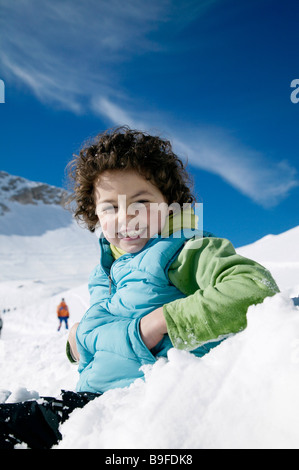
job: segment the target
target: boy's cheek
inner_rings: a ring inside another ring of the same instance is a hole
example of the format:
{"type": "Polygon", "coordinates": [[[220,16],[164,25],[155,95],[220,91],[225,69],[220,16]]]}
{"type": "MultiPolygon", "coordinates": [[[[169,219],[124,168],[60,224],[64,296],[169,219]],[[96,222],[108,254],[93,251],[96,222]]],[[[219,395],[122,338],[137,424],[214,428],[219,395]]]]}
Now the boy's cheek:
{"type": "Polygon", "coordinates": [[[116,237],[115,226],[115,221],[112,221],[105,217],[100,219],[100,224],[103,232],[105,236],[107,236],[110,238],[114,238],[116,237]]]}

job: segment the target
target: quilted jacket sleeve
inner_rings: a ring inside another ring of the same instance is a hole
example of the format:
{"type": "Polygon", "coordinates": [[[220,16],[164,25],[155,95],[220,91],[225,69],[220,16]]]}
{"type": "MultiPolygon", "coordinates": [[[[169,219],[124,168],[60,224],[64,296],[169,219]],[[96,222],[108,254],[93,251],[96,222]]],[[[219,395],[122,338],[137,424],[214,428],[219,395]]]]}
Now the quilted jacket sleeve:
{"type": "Polygon", "coordinates": [[[99,351],[108,351],[130,359],[140,359],[141,363],[154,362],[154,357],[142,341],[139,329],[140,318],[129,318],[119,317],[109,314],[99,305],[95,304],[87,311],[83,319],[80,323],[77,330],[76,336],[78,351],[81,356],[93,357],[99,351]]]}
{"type": "Polygon", "coordinates": [[[190,240],[170,267],[168,274],[172,283],[187,296],[164,305],[163,310],[167,325],[168,333],[173,345],[179,349],[192,350],[206,342],[220,339],[230,334],[239,332],[247,326],[246,315],[249,306],[263,301],[265,297],[275,295],[279,290],[270,273],[262,266],[254,261],[238,255],[230,242],[226,239],[212,238],[204,238],[197,240],[190,240]]]}
{"type": "Polygon", "coordinates": [[[87,311],[83,321],[79,325],[77,331],[77,346],[80,357],[79,365],[78,369],[80,376],[77,386],[77,391],[85,391],[104,392],[112,388],[127,386],[137,378],[143,376],[143,372],[139,369],[143,364],[155,363],[155,358],[142,341],[139,330],[139,318],[132,319],[114,316],[104,311],[100,305],[95,304],[87,311]]]}

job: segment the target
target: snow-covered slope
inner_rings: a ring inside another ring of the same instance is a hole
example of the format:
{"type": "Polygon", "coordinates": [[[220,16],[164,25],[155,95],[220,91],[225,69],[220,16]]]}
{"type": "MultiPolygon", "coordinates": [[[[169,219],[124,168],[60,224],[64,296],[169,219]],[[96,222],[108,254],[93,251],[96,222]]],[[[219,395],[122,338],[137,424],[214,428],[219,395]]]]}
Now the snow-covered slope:
{"type": "MultiPolygon", "coordinates": [[[[298,269],[299,262],[298,245],[299,227],[277,236],[269,236],[249,246],[240,248],[238,252],[267,266],[273,273],[281,289],[281,293],[248,310],[248,326],[246,330],[228,339],[200,360],[189,353],[171,349],[167,361],[160,358],[153,367],[145,367],[146,379],[137,381],[128,388],[111,390],[81,409],[75,410],[60,429],[64,439],[57,448],[153,449],[264,448],[299,448],[299,308],[294,306],[289,297],[299,294],[298,269]]],[[[66,330],[57,331],[56,306],[63,295],[71,309],[70,325],[80,319],[88,307],[89,300],[86,283],[89,267],[96,263],[97,243],[89,233],[75,226],[71,218],[66,224],[65,211],[58,205],[50,204],[53,216],[51,224],[45,231],[41,228],[39,233],[28,233],[29,207],[20,202],[6,200],[2,203],[23,217],[18,233],[5,232],[5,221],[8,211],[0,218],[2,282],[0,282],[0,297],[2,305],[11,308],[3,315],[4,326],[0,344],[0,388],[11,390],[9,402],[41,396],[58,396],[61,389],[74,390],[78,376],[77,367],[69,363],[65,356],[66,330]]],[[[41,206],[40,221],[47,210],[45,202],[41,201],[34,205],[36,210],[41,206]]],[[[6,394],[0,390],[0,401],[6,394]]],[[[29,219],[34,222],[37,211],[29,219]]]]}
{"type": "Polygon", "coordinates": [[[61,189],[41,183],[32,182],[20,177],[10,175],[5,172],[0,172],[0,282],[9,282],[12,288],[11,281],[16,281],[17,291],[13,290],[14,301],[10,303],[9,294],[10,289],[6,290],[5,302],[1,296],[0,309],[21,305],[18,298],[25,280],[30,281],[33,291],[46,294],[55,293],[75,286],[85,282],[89,273],[96,263],[96,259],[98,252],[98,241],[96,237],[81,227],[74,221],[70,212],[64,208],[63,203],[66,197],[66,192],[61,189]]]}
{"type": "Polygon", "coordinates": [[[297,226],[292,229],[278,235],[268,235],[252,244],[237,249],[238,253],[246,257],[252,258],[269,269],[281,289],[290,289],[290,295],[299,295],[299,226],[297,226]]]}
{"type": "Polygon", "coordinates": [[[14,176],[0,170],[0,234],[10,236],[14,235],[25,236],[40,236],[49,230],[53,230],[63,227],[67,227],[70,223],[70,214],[66,215],[65,211],[61,210],[65,201],[67,200],[68,194],[66,190],[42,183],[34,182],[18,176],[14,176]]]}

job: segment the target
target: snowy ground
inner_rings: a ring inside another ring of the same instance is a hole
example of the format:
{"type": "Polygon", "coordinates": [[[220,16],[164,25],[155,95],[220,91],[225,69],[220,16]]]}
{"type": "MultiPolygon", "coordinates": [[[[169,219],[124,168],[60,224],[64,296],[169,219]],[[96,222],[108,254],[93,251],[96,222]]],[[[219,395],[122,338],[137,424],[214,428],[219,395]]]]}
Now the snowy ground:
{"type": "MultiPolygon", "coordinates": [[[[245,331],[228,339],[200,360],[191,354],[173,349],[169,352],[168,361],[161,359],[152,367],[145,367],[146,379],[137,381],[128,388],[112,390],[88,404],[85,408],[74,411],[67,422],[60,427],[64,439],[56,448],[152,449],[267,448],[299,448],[299,308],[294,306],[289,297],[299,295],[299,258],[297,250],[298,227],[296,233],[289,233],[288,253],[279,261],[275,256],[283,234],[268,240],[272,245],[272,250],[265,261],[276,267],[276,274],[283,285],[281,293],[265,300],[263,304],[250,307],[248,313],[248,326],[245,331]],[[292,263],[293,270],[289,273],[285,263],[292,263]]],[[[0,282],[0,297],[11,310],[3,315],[4,324],[0,345],[0,389],[12,391],[8,402],[41,396],[58,396],[61,389],[74,390],[78,376],[76,366],[70,364],[65,355],[65,346],[67,334],[63,328],[57,333],[56,306],[63,295],[69,305],[71,313],[70,325],[80,319],[89,304],[86,283],[57,294],[57,285],[38,280],[26,279],[0,282]]],[[[258,260],[257,245],[240,249],[244,254],[258,260]]],[[[0,400],[6,395],[0,391],[0,400]]]]}

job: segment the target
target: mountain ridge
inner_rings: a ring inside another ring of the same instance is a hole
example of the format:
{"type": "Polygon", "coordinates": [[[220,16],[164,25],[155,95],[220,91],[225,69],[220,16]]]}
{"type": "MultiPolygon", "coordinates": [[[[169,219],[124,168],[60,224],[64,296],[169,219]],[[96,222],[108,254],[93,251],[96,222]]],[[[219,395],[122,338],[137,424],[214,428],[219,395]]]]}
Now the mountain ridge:
{"type": "Polygon", "coordinates": [[[32,181],[19,176],[12,175],[4,171],[0,171],[0,197],[1,207],[6,211],[10,210],[3,201],[15,201],[25,205],[28,204],[32,204],[36,205],[40,202],[47,204],[64,205],[69,194],[68,191],[58,187],[44,183],[32,181]]]}

